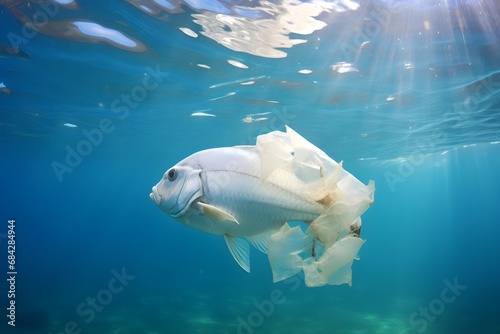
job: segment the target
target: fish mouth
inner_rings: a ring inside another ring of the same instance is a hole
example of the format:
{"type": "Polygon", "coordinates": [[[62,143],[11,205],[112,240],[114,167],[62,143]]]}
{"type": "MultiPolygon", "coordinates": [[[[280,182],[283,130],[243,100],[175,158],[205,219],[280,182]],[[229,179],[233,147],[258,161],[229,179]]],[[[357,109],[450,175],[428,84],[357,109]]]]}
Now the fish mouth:
{"type": "Polygon", "coordinates": [[[156,186],[154,186],[152,187],[152,191],[149,195],[150,198],[155,202],[157,206],[159,206],[161,202],[161,196],[158,194],[156,186]]]}
{"type": "Polygon", "coordinates": [[[179,198],[186,184],[184,181],[180,191],[175,198],[172,196],[167,195],[166,197],[161,195],[161,190],[164,185],[161,181],[160,183],[152,187],[152,191],[149,196],[161,210],[165,212],[171,216],[175,218],[179,217],[186,213],[187,210],[189,210],[191,203],[201,196],[203,194],[198,191],[191,193],[184,206],[180,207],[179,198]],[[158,187],[161,187],[159,192],[158,187]],[[175,199],[175,202],[172,201],[175,199]]]}
{"type": "Polygon", "coordinates": [[[152,187],[152,191],[149,195],[149,196],[161,210],[169,214],[170,215],[172,215],[171,210],[176,206],[175,204],[171,207],[166,207],[167,204],[168,206],[168,202],[165,202],[164,199],[158,190],[158,185],[156,185],[152,187]]]}

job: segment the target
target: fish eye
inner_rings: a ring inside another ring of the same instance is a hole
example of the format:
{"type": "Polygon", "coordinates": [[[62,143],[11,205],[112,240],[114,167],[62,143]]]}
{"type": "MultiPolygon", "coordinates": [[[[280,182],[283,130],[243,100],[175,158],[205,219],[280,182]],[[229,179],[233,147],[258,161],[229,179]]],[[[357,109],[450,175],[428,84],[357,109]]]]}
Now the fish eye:
{"type": "Polygon", "coordinates": [[[177,178],[177,174],[178,174],[176,169],[173,169],[169,170],[167,174],[168,180],[172,182],[173,181],[177,178]]]}

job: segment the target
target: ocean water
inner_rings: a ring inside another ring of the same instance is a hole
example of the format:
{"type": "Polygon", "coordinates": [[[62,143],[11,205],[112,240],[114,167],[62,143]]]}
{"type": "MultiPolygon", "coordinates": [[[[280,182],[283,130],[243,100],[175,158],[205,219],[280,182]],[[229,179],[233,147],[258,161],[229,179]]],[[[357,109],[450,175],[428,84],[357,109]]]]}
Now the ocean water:
{"type": "Polygon", "coordinates": [[[463,0],[382,1],[214,1],[204,0],[16,1],[2,0],[0,6],[0,257],[1,333],[208,333],[339,333],[346,334],[455,333],[500,333],[499,283],[500,118],[500,9],[495,1],[463,0]],[[300,275],[274,284],[267,257],[252,248],[250,274],[241,270],[231,256],[222,238],[185,227],[158,209],[148,196],[165,171],[179,160],[202,149],[255,143],[257,135],[284,128],[288,125],[330,155],[363,182],[376,181],[375,203],[363,216],[362,236],[366,241],[353,265],[353,285],[307,288],[300,275]],[[9,269],[8,255],[9,230],[15,231],[15,265],[9,269]],[[15,300],[15,323],[8,309],[15,300]]]}

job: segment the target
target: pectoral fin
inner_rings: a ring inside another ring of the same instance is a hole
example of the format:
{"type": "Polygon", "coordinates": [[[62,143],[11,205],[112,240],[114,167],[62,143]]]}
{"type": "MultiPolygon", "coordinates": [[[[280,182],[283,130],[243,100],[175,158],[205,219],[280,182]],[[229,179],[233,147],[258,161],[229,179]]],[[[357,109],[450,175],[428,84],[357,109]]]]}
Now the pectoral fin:
{"type": "Polygon", "coordinates": [[[224,235],[224,238],[231,253],[236,262],[247,272],[250,272],[250,263],[249,256],[250,250],[249,243],[245,239],[233,237],[234,236],[224,235]]]}
{"type": "Polygon", "coordinates": [[[196,202],[199,207],[201,213],[209,217],[216,222],[221,221],[232,221],[236,223],[237,224],[239,224],[235,217],[234,217],[230,214],[214,206],[201,202],[196,202]]]}

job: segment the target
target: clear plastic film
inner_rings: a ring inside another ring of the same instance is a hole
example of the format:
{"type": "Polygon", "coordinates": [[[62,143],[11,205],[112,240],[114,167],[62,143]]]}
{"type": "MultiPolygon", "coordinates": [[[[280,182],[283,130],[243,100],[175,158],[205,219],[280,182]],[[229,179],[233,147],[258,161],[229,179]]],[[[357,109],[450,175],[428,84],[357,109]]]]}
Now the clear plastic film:
{"type": "Polygon", "coordinates": [[[309,228],[305,232],[298,226],[291,228],[287,223],[269,239],[268,254],[273,273],[274,282],[279,281],[304,271],[306,286],[338,285],[345,283],[351,285],[352,276],[351,269],[353,260],[357,258],[358,252],[364,242],[359,236],[361,221],[360,217],[373,202],[375,189],[373,180],[365,185],[344,169],[342,163],[338,163],[287,126],[287,133],[276,131],[258,137],[257,146],[261,162],[261,177],[267,181],[286,188],[290,191],[320,203],[324,208],[322,214],[312,222],[308,222],[309,228]]]}

